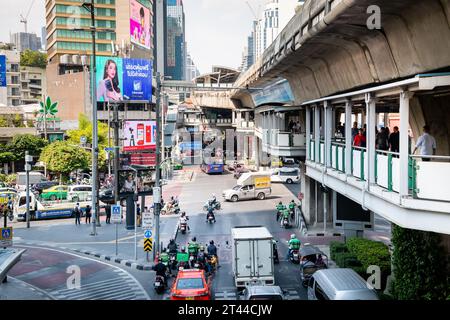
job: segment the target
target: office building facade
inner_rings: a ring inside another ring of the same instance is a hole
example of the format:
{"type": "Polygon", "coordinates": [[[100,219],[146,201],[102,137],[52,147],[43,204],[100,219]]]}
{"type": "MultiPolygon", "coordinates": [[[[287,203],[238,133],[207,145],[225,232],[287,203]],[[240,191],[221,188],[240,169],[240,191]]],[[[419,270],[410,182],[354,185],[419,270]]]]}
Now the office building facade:
{"type": "Polygon", "coordinates": [[[26,50],[31,50],[35,51],[42,50],[42,45],[41,38],[36,35],[37,34],[31,33],[19,32],[17,33],[13,33],[10,38],[10,42],[14,44],[15,48],[20,52],[22,52],[26,50]]]}
{"type": "Polygon", "coordinates": [[[185,34],[185,15],[182,0],[167,0],[167,41],[166,52],[165,75],[169,77],[173,80],[185,80],[186,51],[185,34]]]}

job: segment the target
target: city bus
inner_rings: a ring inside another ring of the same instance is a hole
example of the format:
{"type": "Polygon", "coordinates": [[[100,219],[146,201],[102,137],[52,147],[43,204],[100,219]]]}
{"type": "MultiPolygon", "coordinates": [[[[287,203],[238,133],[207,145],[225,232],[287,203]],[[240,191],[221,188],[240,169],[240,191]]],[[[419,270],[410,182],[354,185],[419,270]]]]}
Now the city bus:
{"type": "Polygon", "coordinates": [[[209,163],[205,163],[205,159],[202,160],[201,169],[204,173],[210,174],[214,173],[221,174],[224,172],[224,164],[223,157],[215,156],[216,157],[211,157],[209,163]]]}

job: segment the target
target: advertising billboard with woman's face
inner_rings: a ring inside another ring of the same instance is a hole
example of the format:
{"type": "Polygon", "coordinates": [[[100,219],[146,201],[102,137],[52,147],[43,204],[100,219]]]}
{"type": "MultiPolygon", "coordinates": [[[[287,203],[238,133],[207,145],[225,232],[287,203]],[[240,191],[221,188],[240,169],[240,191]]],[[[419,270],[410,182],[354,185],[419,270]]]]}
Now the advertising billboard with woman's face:
{"type": "Polygon", "coordinates": [[[151,37],[150,20],[151,18],[149,9],[145,7],[136,0],[130,0],[130,30],[131,42],[147,49],[151,49],[151,37]]]}
{"type": "Polygon", "coordinates": [[[141,59],[125,59],[113,57],[96,57],[97,71],[96,75],[97,89],[97,102],[119,102],[124,100],[133,101],[147,101],[151,98],[152,90],[152,61],[141,59]]]}

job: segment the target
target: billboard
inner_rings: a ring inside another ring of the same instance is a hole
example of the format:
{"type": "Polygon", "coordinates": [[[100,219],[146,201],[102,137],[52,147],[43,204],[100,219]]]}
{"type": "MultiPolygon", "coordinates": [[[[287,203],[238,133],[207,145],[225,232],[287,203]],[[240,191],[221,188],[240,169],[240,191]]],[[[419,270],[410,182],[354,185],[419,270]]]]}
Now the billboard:
{"type": "Polygon", "coordinates": [[[136,0],[130,0],[130,30],[131,42],[135,44],[150,50],[151,48],[151,36],[150,21],[151,17],[149,9],[145,7],[136,0]]]}
{"type": "Polygon", "coordinates": [[[6,87],[6,56],[4,55],[0,55],[0,87],[6,87]]]}
{"type": "Polygon", "coordinates": [[[288,81],[286,80],[282,80],[264,88],[264,90],[260,90],[255,93],[252,93],[251,95],[255,105],[258,106],[265,104],[276,103],[291,103],[295,99],[288,81]]]}
{"type": "Polygon", "coordinates": [[[125,121],[124,126],[124,136],[123,151],[127,152],[131,151],[135,151],[154,150],[156,147],[156,121],[143,121],[125,121]]]}
{"type": "Polygon", "coordinates": [[[145,101],[150,100],[152,93],[152,61],[143,59],[132,59],[112,57],[97,57],[96,62],[98,70],[96,74],[97,90],[97,102],[114,102],[126,100],[137,101],[145,101]]]}

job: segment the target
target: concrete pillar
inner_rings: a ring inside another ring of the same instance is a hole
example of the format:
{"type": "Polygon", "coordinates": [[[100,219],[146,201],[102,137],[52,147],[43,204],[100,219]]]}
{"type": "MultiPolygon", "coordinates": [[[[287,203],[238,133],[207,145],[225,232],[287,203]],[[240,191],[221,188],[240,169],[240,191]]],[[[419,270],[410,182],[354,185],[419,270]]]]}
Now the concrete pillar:
{"type": "Polygon", "coordinates": [[[400,95],[400,126],[399,130],[400,132],[399,141],[400,147],[399,151],[400,155],[399,162],[400,160],[400,184],[399,189],[400,197],[404,197],[408,196],[409,192],[409,176],[408,172],[409,166],[409,139],[408,135],[409,123],[410,103],[413,93],[409,92],[402,92],[400,95]]]}
{"type": "Polygon", "coordinates": [[[324,138],[325,142],[324,153],[325,164],[327,168],[333,167],[332,166],[332,160],[330,156],[331,143],[332,133],[333,135],[332,119],[333,113],[331,105],[328,101],[324,101],[324,112],[325,116],[324,127],[324,138]]]}
{"type": "Polygon", "coordinates": [[[306,108],[306,122],[305,126],[306,132],[306,158],[307,160],[311,160],[310,157],[310,152],[314,152],[314,150],[310,150],[311,134],[311,127],[310,123],[311,117],[311,109],[308,105],[306,108]]]}
{"type": "Polygon", "coordinates": [[[245,118],[245,121],[248,122],[249,120],[249,112],[245,112],[245,116],[244,114],[245,118]]]}
{"type": "Polygon", "coordinates": [[[352,103],[349,99],[346,103],[345,110],[345,146],[346,144],[345,153],[345,171],[348,177],[352,175],[351,163],[352,149],[352,144],[353,144],[351,132],[352,128],[352,103]]]}
{"type": "Polygon", "coordinates": [[[259,138],[255,135],[253,139],[254,139],[254,156],[256,169],[259,170],[260,164],[260,155],[259,142],[259,138]]]}
{"type": "Polygon", "coordinates": [[[366,104],[366,120],[367,126],[366,139],[367,151],[366,155],[368,160],[367,163],[368,167],[366,181],[368,181],[368,185],[376,183],[375,176],[375,168],[376,138],[376,134],[375,130],[376,122],[376,100],[368,93],[365,100],[366,104]]]}
{"type": "Polygon", "coordinates": [[[319,152],[320,154],[320,109],[319,105],[315,105],[314,116],[314,129],[315,151],[315,162],[319,163],[320,161],[319,152]]]}

